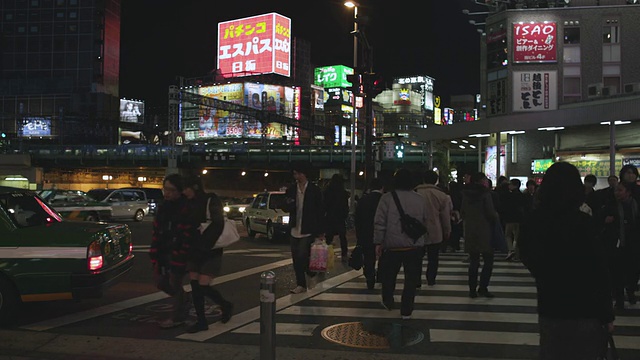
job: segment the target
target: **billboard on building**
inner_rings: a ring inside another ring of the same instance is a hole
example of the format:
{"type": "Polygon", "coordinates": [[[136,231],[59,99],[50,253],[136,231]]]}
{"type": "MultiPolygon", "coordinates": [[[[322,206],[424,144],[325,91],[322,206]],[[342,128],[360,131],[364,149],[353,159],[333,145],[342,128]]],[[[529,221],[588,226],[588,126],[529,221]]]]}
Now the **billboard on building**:
{"type": "Polygon", "coordinates": [[[144,102],[135,100],[120,99],[120,122],[137,123],[144,123],[144,102]]]}
{"type": "MultiPolygon", "coordinates": [[[[283,137],[294,138],[293,130],[279,123],[269,123],[264,126],[257,120],[246,115],[205,106],[199,106],[197,114],[192,118],[183,120],[182,128],[185,133],[185,141],[195,141],[219,138],[260,138],[264,134],[267,138],[278,139],[283,137]]],[[[274,112],[293,119],[300,118],[300,87],[287,87],[276,85],[249,83],[234,83],[202,87],[198,88],[198,94],[204,96],[253,108],[258,110],[274,112]]]]}
{"type": "Polygon", "coordinates": [[[513,112],[557,110],[557,71],[513,71],[513,112]]]}
{"type": "Polygon", "coordinates": [[[543,22],[522,22],[513,24],[513,63],[544,63],[557,62],[557,30],[555,22],[545,21],[543,22]]]}
{"type": "Polygon", "coordinates": [[[315,74],[314,85],[320,86],[324,88],[339,87],[347,88],[353,85],[347,81],[347,75],[351,75],[355,73],[353,68],[341,65],[333,65],[335,66],[330,66],[315,68],[314,72],[315,74]]]}
{"type": "Polygon", "coordinates": [[[351,97],[353,92],[345,88],[337,87],[333,87],[331,88],[324,88],[324,104],[330,106],[352,105],[351,97]]]}
{"type": "Polygon", "coordinates": [[[51,136],[51,118],[47,117],[24,117],[21,124],[18,132],[18,136],[25,137],[47,137],[51,136]]]}
{"type": "Polygon", "coordinates": [[[311,107],[312,111],[316,112],[320,112],[324,111],[324,90],[321,86],[311,85],[311,100],[312,102],[311,107]]]}
{"type": "Polygon", "coordinates": [[[218,23],[217,68],[225,78],[255,75],[269,73],[273,73],[290,77],[291,37],[291,19],[276,13],[271,13],[218,23]]]}
{"type": "Polygon", "coordinates": [[[496,150],[497,148],[495,145],[486,147],[485,157],[484,172],[486,176],[490,179],[495,186],[497,183],[497,177],[505,175],[506,171],[505,146],[501,144],[500,151],[500,165],[499,174],[496,174],[497,157],[498,155],[496,150]]]}
{"type": "Polygon", "coordinates": [[[395,86],[393,86],[394,92],[393,97],[394,105],[411,105],[411,90],[419,94],[420,105],[421,109],[428,111],[434,111],[434,78],[422,75],[416,75],[418,76],[400,77],[394,79],[393,83],[395,86]],[[400,86],[395,85],[395,84],[401,85],[400,86]]]}

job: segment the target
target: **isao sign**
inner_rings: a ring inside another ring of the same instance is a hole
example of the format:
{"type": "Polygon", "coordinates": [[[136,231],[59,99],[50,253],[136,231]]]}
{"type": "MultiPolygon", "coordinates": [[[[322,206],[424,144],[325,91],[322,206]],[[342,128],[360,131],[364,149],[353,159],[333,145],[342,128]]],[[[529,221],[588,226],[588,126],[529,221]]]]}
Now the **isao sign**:
{"type": "Polygon", "coordinates": [[[557,27],[555,22],[545,22],[513,23],[513,63],[548,63],[557,61],[557,27]]]}
{"type": "Polygon", "coordinates": [[[218,23],[217,67],[225,78],[255,75],[269,73],[273,73],[289,77],[290,73],[291,37],[291,19],[276,13],[261,15],[223,22],[218,23]]]}

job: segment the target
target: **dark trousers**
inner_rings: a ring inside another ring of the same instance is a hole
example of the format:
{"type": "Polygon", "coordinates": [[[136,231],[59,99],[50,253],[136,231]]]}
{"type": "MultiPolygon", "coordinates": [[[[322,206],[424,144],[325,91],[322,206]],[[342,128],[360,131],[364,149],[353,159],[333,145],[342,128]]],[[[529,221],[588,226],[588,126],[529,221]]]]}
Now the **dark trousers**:
{"type": "Polygon", "coordinates": [[[160,269],[160,274],[156,274],[156,287],[160,290],[171,296],[173,308],[172,313],[172,319],[177,322],[185,321],[188,315],[186,305],[187,306],[185,293],[183,287],[183,280],[186,272],[176,271],[173,272],[168,270],[168,267],[164,267],[160,269]]]}
{"type": "MultiPolygon", "coordinates": [[[[452,222],[451,228],[452,226],[450,237],[448,241],[447,240],[446,245],[451,246],[453,250],[459,251],[460,249],[460,240],[463,234],[463,229],[462,222],[457,223],[457,224],[452,222]]],[[[446,250],[446,246],[444,246],[442,251],[446,250]]]]}
{"type": "Polygon", "coordinates": [[[346,235],[346,226],[334,226],[326,232],[325,236],[327,245],[331,245],[335,236],[339,236],[340,242],[341,254],[341,258],[344,260],[348,258],[348,241],[346,235]]]}
{"type": "MultiPolygon", "coordinates": [[[[482,253],[483,262],[482,270],[480,274],[480,278],[479,289],[485,289],[488,287],[489,283],[492,273],[494,261],[494,256],[493,252],[482,253]]],[[[476,290],[478,283],[478,274],[480,263],[480,253],[471,252],[473,253],[469,253],[469,258],[468,281],[470,290],[476,290]]]]}
{"type": "Polygon", "coordinates": [[[370,282],[375,283],[376,271],[375,266],[376,264],[375,245],[371,242],[372,243],[362,244],[361,245],[363,252],[363,273],[368,283],[370,282]]]}
{"type": "Polygon", "coordinates": [[[439,265],[439,255],[441,244],[429,244],[424,247],[424,251],[427,257],[427,263],[426,276],[427,284],[431,285],[435,284],[437,274],[439,265]]]}
{"type": "Polygon", "coordinates": [[[302,238],[296,238],[290,235],[290,245],[294,271],[295,273],[297,286],[307,287],[305,274],[313,275],[308,272],[309,265],[311,244],[312,244],[314,240],[313,236],[310,236],[302,238]]]}
{"type": "Polygon", "coordinates": [[[382,301],[386,304],[392,305],[394,302],[394,294],[396,286],[397,276],[401,267],[404,269],[404,286],[401,299],[401,315],[406,316],[411,315],[413,310],[417,285],[420,280],[422,264],[423,251],[420,247],[415,249],[399,251],[386,250],[380,260],[379,267],[379,276],[381,277],[382,289],[382,301]]]}

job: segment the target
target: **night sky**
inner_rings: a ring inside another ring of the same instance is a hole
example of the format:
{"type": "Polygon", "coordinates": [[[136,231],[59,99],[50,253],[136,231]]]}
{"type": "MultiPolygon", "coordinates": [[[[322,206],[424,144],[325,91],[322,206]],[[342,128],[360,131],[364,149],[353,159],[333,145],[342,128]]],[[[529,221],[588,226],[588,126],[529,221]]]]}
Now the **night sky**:
{"type": "MultiPolygon", "coordinates": [[[[229,0],[122,0],[120,95],[127,98],[141,99],[147,102],[147,107],[166,107],[168,85],[177,85],[176,76],[195,77],[205,75],[216,68],[217,22],[274,12],[292,18],[292,36],[308,40],[311,44],[311,61],[316,66],[353,64],[353,10],[345,7],[342,0],[229,0]]],[[[422,0],[406,1],[380,0],[360,0],[359,14],[369,18],[366,35],[373,48],[373,69],[384,76],[389,85],[395,76],[427,75],[435,78],[435,92],[442,97],[445,106],[450,95],[473,94],[479,91],[479,47],[480,36],[475,26],[468,23],[469,16],[462,14],[462,9],[473,11],[486,11],[471,0],[422,0]]],[[[474,16],[475,21],[484,22],[482,17],[474,16]]]]}

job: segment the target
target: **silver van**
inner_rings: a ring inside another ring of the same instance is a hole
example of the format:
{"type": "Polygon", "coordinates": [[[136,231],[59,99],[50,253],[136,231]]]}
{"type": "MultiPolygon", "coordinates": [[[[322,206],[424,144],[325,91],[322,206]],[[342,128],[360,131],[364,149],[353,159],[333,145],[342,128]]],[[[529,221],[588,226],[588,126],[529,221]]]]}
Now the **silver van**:
{"type": "Polygon", "coordinates": [[[94,189],[89,191],[88,190],[88,195],[98,201],[108,204],[112,207],[112,219],[132,219],[139,222],[149,213],[149,204],[145,192],[138,189],[94,189]]]}

